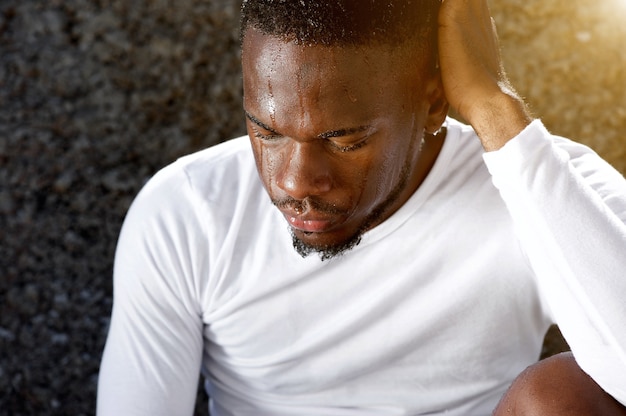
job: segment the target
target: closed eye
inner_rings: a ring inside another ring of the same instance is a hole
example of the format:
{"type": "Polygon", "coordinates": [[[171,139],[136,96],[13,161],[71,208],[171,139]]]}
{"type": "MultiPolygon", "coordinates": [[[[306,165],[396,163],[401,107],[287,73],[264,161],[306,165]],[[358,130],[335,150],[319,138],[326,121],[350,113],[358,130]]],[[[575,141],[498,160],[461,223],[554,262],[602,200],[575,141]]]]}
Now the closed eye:
{"type": "Polygon", "coordinates": [[[324,133],[318,136],[320,139],[324,139],[329,141],[333,147],[343,153],[344,152],[354,151],[359,149],[365,145],[370,137],[374,134],[374,129],[370,126],[360,126],[355,128],[337,130],[324,133]],[[366,133],[356,140],[355,140],[360,133],[366,133]]]}
{"type": "Polygon", "coordinates": [[[369,136],[352,145],[347,145],[343,146],[337,143],[331,141],[333,147],[343,153],[357,150],[364,146],[366,143],[369,136]]]}
{"type": "Polygon", "coordinates": [[[343,142],[340,140],[328,140],[332,147],[337,150],[343,153],[357,150],[361,148],[367,144],[368,140],[373,134],[368,134],[355,141],[351,140],[349,143],[343,142]]]}
{"type": "Polygon", "coordinates": [[[267,141],[274,140],[281,137],[280,135],[272,133],[270,134],[265,134],[259,131],[259,129],[253,126],[252,129],[255,138],[267,141]]]}
{"type": "Polygon", "coordinates": [[[245,112],[246,117],[253,123],[252,129],[255,137],[264,140],[270,140],[282,137],[282,135],[277,132],[270,127],[253,116],[247,112],[245,112]],[[269,133],[265,133],[261,132],[261,130],[268,132],[269,133]]]}
{"type": "MultiPolygon", "coordinates": [[[[358,127],[342,129],[327,132],[317,135],[317,139],[327,142],[335,149],[343,153],[356,150],[364,146],[369,138],[374,132],[372,126],[363,125],[358,127]],[[356,141],[349,138],[361,133],[367,134],[356,141]]],[[[246,117],[252,124],[251,129],[255,138],[267,141],[275,140],[284,137],[279,133],[249,113],[245,112],[246,117]]]]}

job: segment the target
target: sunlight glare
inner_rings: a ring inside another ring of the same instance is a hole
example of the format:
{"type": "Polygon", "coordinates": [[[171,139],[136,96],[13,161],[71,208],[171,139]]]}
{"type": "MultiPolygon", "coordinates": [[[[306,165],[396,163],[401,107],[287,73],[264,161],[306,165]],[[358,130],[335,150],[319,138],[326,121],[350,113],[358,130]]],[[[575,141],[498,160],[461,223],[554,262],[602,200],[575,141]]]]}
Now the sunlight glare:
{"type": "Polygon", "coordinates": [[[608,3],[612,3],[613,6],[621,12],[626,12],[626,0],[609,0],[608,3]]]}

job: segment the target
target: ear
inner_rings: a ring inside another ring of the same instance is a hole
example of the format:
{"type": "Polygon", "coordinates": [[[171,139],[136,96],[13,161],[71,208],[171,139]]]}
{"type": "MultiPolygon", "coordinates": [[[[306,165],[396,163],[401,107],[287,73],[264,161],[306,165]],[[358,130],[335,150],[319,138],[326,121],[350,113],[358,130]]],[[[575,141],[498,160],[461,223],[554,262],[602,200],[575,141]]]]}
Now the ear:
{"type": "Polygon", "coordinates": [[[445,120],[448,114],[449,104],[446,98],[439,68],[430,79],[427,86],[426,95],[429,105],[429,109],[425,123],[425,132],[431,134],[435,134],[439,131],[445,120]]]}

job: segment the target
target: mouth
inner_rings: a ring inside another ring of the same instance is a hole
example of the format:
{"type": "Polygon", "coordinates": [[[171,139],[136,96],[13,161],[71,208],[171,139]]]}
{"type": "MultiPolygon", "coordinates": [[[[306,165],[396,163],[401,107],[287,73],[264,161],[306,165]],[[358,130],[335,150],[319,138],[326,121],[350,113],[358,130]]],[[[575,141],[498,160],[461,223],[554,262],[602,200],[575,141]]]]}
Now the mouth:
{"type": "Polygon", "coordinates": [[[275,206],[279,209],[289,224],[294,230],[307,234],[316,234],[328,232],[335,228],[340,224],[344,222],[347,216],[347,214],[333,205],[307,200],[309,201],[282,200],[284,201],[273,201],[275,206]]]}
{"type": "Polygon", "coordinates": [[[286,198],[282,200],[276,199],[272,201],[282,214],[290,226],[291,233],[293,240],[293,246],[297,253],[304,257],[317,252],[322,260],[328,260],[344,253],[360,243],[362,234],[360,228],[353,221],[353,212],[347,209],[343,209],[334,204],[308,199],[300,201],[286,198]]]}
{"type": "Polygon", "coordinates": [[[306,233],[322,233],[327,231],[331,229],[335,223],[334,221],[327,219],[320,219],[304,218],[292,215],[288,213],[282,212],[291,227],[299,231],[306,233]]]}

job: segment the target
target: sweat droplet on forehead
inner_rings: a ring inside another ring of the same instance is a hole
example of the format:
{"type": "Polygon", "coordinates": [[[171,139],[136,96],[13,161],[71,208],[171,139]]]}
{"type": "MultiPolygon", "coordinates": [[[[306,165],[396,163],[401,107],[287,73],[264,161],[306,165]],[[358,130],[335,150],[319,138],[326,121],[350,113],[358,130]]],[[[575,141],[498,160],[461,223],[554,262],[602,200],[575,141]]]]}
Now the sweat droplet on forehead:
{"type": "Polygon", "coordinates": [[[387,114],[401,112],[412,107],[413,96],[419,95],[422,88],[413,63],[406,60],[407,54],[381,45],[334,47],[297,44],[252,31],[244,39],[243,61],[244,77],[244,95],[246,111],[281,135],[306,139],[316,137],[325,132],[373,124],[375,120],[387,114]]]}
{"type": "Polygon", "coordinates": [[[271,77],[268,77],[267,84],[267,94],[265,98],[266,102],[265,106],[269,114],[272,124],[275,125],[276,123],[276,104],[273,89],[272,81],[271,77]]]}

